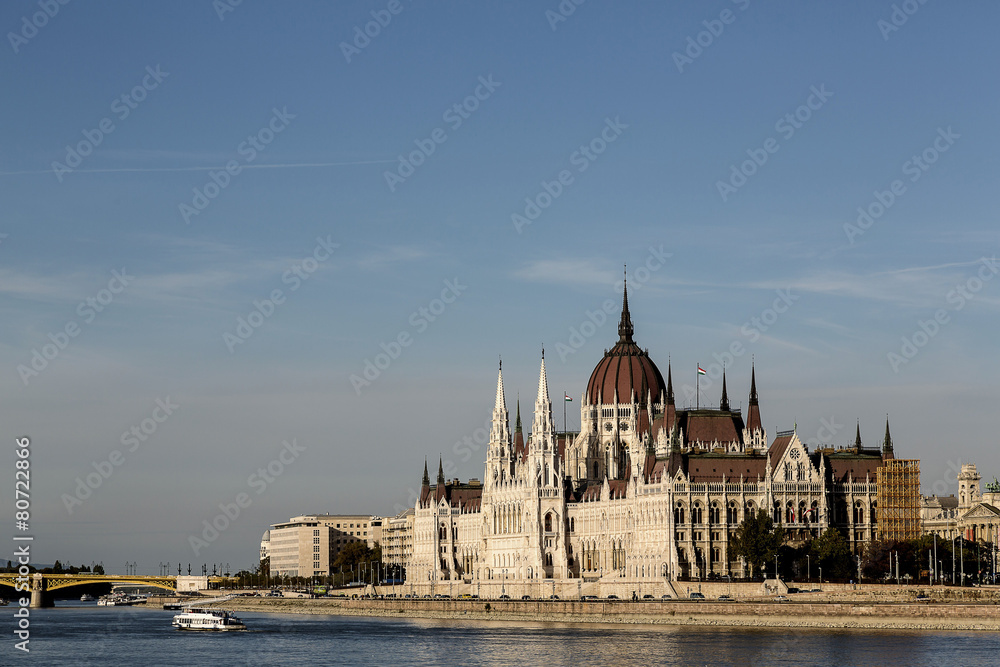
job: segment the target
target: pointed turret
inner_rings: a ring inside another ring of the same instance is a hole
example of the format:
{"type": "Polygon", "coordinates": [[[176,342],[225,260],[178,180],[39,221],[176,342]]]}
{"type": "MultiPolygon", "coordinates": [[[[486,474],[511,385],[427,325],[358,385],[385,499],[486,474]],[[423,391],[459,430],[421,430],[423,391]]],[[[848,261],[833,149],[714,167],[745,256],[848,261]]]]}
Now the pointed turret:
{"type": "Polygon", "coordinates": [[[631,320],[628,306],[627,289],[627,273],[626,271],[623,293],[623,304],[621,317],[618,329],[620,338],[620,342],[634,342],[633,338],[634,328],[631,320]]]}
{"type": "Polygon", "coordinates": [[[499,367],[495,404],[495,411],[501,412],[506,415],[507,411],[505,402],[504,387],[502,373],[502,360],[499,367]]]}
{"type": "Polygon", "coordinates": [[[437,477],[437,483],[441,488],[445,483],[445,479],[443,469],[443,462],[441,458],[439,458],[439,469],[437,477]]]}
{"type": "Polygon", "coordinates": [[[496,452],[507,452],[510,443],[509,417],[505,401],[505,396],[502,372],[502,360],[498,374],[497,387],[491,427],[490,444],[491,449],[496,452]]]}
{"type": "Polygon", "coordinates": [[[513,449],[515,460],[520,460],[523,458],[525,451],[525,444],[520,413],[519,402],[519,398],[517,402],[516,423],[513,441],[513,449]]]}
{"type": "Polygon", "coordinates": [[[668,359],[668,373],[666,393],[666,403],[669,405],[674,405],[674,394],[672,384],[671,362],[668,359]]]}
{"type": "Polygon", "coordinates": [[[886,429],[882,449],[883,459],[889,459],[894,458],[893,446],[890,434],[888,417],[887,415],[886,424],[886,429]]]}
{"type": "Polygon", "coordinates": [[[429,487],[430,483],[429,477],[426,456],[425,459],[425,463],[422,480],[422,487],[429,487]]]}
{"type": "Polygon", "coordinates": [[[725,370],[723,370],[722,385],[722,395],[720,403],[720,410],[729,412],[730,408],[727,392],[726,383],[726,377],[725,370]]]}
{"type": "Polygon", "coordinates": [[[757,392],[755,380],[755,367],[752,365],[751,383],[746,426],[747,432],[752,438],[755,433],[761,434],[758,440],[758,444],[762,445],[764,441],[763,433],[764,431],[761,419],[757,392]]]}
{"type": "Polygon", "coordinates": [[[855,444],[855,448],[860,450],[862,443],[860,433],[860,423],[858,419],[857,427],[855,444]]]}

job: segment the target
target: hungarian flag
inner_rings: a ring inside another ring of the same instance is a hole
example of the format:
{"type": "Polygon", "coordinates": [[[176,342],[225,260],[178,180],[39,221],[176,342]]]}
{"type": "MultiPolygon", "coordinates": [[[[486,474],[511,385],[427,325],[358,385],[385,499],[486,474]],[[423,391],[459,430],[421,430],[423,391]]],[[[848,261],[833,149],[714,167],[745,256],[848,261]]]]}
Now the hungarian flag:
{"type": "Polygon", "coordinates": [[[706,375],[707,373],[707,371],[705,370],[699,365],[697,369],[698,375],[706,375]]]}
{"type": "Polygon", "coordinates": [[[567,402],[572,402],[573,399],[570,397],[564,391],[564,400],[567,402]]]}

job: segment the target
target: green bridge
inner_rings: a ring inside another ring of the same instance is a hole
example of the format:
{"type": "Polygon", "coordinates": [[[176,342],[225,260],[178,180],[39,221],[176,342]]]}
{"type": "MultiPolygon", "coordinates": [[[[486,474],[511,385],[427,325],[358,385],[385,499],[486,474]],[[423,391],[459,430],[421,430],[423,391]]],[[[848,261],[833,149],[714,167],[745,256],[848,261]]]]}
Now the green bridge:
{"type": "MultiPolygon", "coordinates": [[[[158,587],[170,591],[176,591],[177,576],[142,576],[100,575],[88,573],[73,574],[47,574],[33,573],[27,577],[31,584],[31,608],[52,607],[52,592],[70,587],[100,583],[109,583],[113,585],[138,585],[158,587]]],[[[0,586],[9,587],[11,592],[8,597],[12,600],[23,596],[27,591],[17,591],[15,587],[19,580],[23,582],[26,577],[15,573],[1,573],[0,578],[0,586]]],[[[219,575],[207,577],[209,584],[220,584],[230,579],[219,575]]]]}

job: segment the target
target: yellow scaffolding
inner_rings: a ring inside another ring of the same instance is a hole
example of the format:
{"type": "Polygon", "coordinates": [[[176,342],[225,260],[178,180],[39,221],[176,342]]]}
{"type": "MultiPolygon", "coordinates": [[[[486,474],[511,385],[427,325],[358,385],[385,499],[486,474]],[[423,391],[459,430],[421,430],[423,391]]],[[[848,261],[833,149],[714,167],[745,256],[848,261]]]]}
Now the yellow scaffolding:
{"type": "Polygon", "coordinates": [[[921,534],[920,507],[920,481],[919,460],[887,459],[877,470],[877,539],[887,541],[899,541],[919,538],[921,534]]]}

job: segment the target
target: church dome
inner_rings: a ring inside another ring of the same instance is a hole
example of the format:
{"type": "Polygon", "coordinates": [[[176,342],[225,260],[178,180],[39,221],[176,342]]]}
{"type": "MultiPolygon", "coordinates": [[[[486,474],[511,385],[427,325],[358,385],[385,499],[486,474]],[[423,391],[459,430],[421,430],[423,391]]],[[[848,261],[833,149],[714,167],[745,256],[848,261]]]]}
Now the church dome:
{"type": "Polygon", "coordinates": [[[656,402],[666,387],[661,373],[645,351],[638,346],[633,339],[634,329],[629,314],[626,285],[623,296],[623,307],[619,330],[619,340],[613,348],[607,351],[594,370],[588,383],[586,397],[589,404],[614,404],[616,390],[619,402],[624,403],[630,402],[633,390],[639,402],[645,402],[648,392],[656,402]]]}

